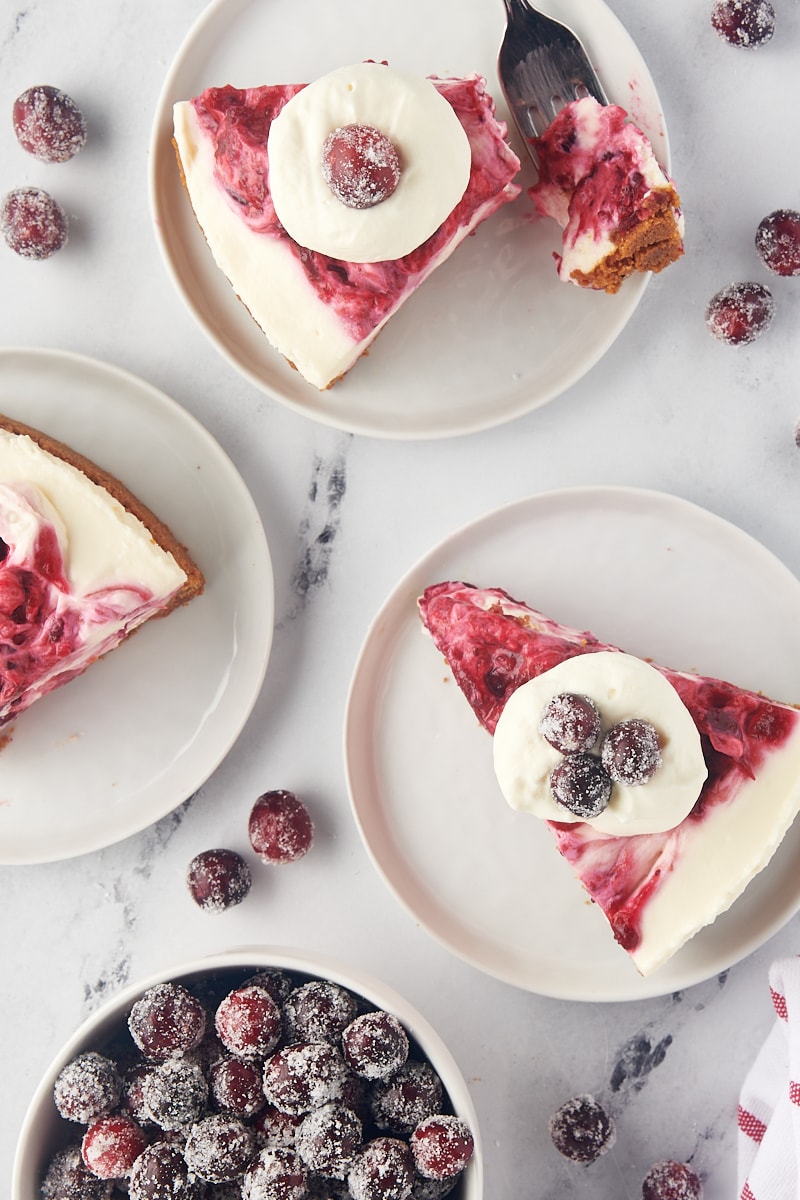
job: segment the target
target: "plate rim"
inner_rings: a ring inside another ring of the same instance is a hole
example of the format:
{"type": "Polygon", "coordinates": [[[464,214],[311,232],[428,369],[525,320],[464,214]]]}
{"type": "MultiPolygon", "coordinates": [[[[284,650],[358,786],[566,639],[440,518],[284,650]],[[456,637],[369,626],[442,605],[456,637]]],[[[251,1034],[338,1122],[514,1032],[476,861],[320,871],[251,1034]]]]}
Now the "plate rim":
{"type": "Polygon", "coordinates": [[[217,464],[225,473],[227,486],[234,486],[238,493],[236,504],[245,503],[260,550],[257,568],[269,590],[270,600],[267,619],[263,626],[259,653],[253,659],[258,668],[249,675],[249,685],[242,694],[239,714],[233,722],[227,736],[213,752],[205,755],[194,774],[190,789],[182,788],[178,798],[162,801],[155,816],[151,810],[141,819],[130,820],[123,830],[110,838],[103,834],[85,840],[80,846],[71,845],[65,850],[52,848],[46,854],[25,849],[10,854],[5,836],[0,839],[0,866],[25,866],[66,861],[107,848],[146,830],[171,813],[204,785],[228,755],[240,736],[254,708],[263,685],[272,648],[275,618],[274,573],[270,550],[262,520],[247,485],[230,457],[206,427],[190,412],[158,387],[126,368],[80,352],[38,345],[4,345],[0,346],[0,379],[7,365],[15,360],[34,374],[39,364],[49,364],[51,370],[63,362],[75,370],[130,390],[132,394],[146,395],[150,405],[169,413],[170,419],[183,424],[197,444],[203,445],[209,461],[217,464]]]}

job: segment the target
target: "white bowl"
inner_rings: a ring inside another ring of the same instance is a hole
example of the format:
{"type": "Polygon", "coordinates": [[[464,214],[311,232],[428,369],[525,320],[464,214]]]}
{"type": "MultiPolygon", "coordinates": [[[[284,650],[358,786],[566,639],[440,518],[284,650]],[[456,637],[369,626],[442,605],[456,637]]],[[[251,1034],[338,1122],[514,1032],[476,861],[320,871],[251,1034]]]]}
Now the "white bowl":
{"type": "MultiPolygon", "coordinates": [[[[12,1174],[11,1200],[41,1200],[40,1183],[54,1152],[65,1144],[65,1128],[70,1128],[59,1115],[53,1101],[53,1085],[61,1069],[79,1053],[101,1047],[118,1030],[122,1030],[132,1005],[150,986],[167,981],[188,983],[226,971],[254,972],[272,965],[294,974],[319,977],[336,982],[376,1006],[395,1014],[442,1080],[454,1112],[469,1124],[475,1141],[475,1154],[452,1195],[453,1200],[483,1200],[483,1165],[477,1119],[470,1093],[457,1065],[439,1035],[410,1003],[382,982],[323,955],[283,948],[262,946],[242,948],[174,966],[124,989],[81,1024],[50,1064],[34,1094],[21,1127],[12,1174]]],[[[81,1127],[73,1126],[76,1138],[81,1127]]]]}

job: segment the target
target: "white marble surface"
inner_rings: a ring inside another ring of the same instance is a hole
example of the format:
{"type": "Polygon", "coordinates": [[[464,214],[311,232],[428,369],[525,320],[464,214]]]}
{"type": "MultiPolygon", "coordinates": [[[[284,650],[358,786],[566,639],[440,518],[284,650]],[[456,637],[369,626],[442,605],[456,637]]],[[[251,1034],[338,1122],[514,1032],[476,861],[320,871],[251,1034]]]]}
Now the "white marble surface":
{"type": "Polygon", "coordinates": [[[120,365],[158,386],[198,417],[230,454],[251,490],[265,525],[275,568],[277,625],[266,681],[251,718],[228,758],[199,792],[151,829],[100,852],[58,864],[0,868],[0,1062],[0,1177],[8,1179],[18,1130],[30,1093],[71,1029],[121,985],[194,955],[257,941],[326,950],[385,978],[420,1008],[445,1037],[472,1089],[484,1141],[487,1197],[637,1197],[644,1170],[659,1157],[689,1158],[705,1179],[707,1200],[721,1200],[735,1188],[735,1106],[743,1077],[772,1020],[766,972],[772,957],[800,949],[800,918],[732,970],[680,994],[623,1004],[566,1003],[515,990],[450,957],[393,899],[371,865],[350,816],[341,752],[343,702],[358,648],[370,619],[402,573],[447,532],[498,505],[545,489],[585,483],[647,486],[684,496],[737,523],[800,573],[797,505],[800,458],[792,432],[798,415],[800,283],[774,281],[778,312],[770,333],[750,348],[732,350],[715,343],[703,326],[703,307],[714,290],[733,279],[767,279],[751,244],[760,217],[800,199],[800,159],[791,150],[788,113],[800,36],[800,5],[776,0],[779,28],[772,45],[749,53],[724,46],[708,25],[709,0],[675,0],[669,5],[611,2],[646,57],[661,94],[688,222],[686,259],[653,281],[629,326],[600,364],[559,400],[507,426],[483,434],[428,443],[363,440],[312,423],[259,393],[221,360],[185,311],[161,264],[151,227],[146,185],[150,125],[163,76],[186,30],[203,8],[201,1],[29,0],[24,6],[5,0],[0,17],[0,113],[33,82],[55,82],[81,101],[92,136],[82,156],[64,167],[43,167],[18,150],[7,117],[0,124],[0,192],[28,182],[50,186],[71,214],[73,235],[67,250],[46,264],[23,262],[0,246],[3,344],[65,348],[120,365]],[[184,891],[183,874],[191,855],[216,843],[246,851],[246,815],[258,793],[278,785],[299,791],[314,811],[319,837],[309,858],[277,877],[262,870],[245,905],[215,919],[196,910],[184,891]],[[583,1090],[598,1094],[618,1118],[616,1149],[588,1171],[560,1160],[547,1141],[547,1117],[562,1100],[583,1090]]]}

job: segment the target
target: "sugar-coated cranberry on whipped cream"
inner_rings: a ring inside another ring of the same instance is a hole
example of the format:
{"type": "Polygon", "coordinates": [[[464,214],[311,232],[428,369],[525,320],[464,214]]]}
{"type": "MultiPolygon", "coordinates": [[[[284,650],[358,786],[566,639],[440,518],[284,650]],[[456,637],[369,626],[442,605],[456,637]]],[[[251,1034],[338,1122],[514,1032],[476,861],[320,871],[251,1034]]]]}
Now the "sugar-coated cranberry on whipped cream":
{"type": "Polygon", "coordinates": [[[602,105],[590,96],[566,105],[541,137],[533,141],[539,164],[539,180],[529,193],[539,213],[555,219],[562,228],[562,249],[556,256],[559,278],[592,289],[615,293],[627,276],[636,271],[660,271],[682,255],[684,223],[677,192],[658,162],[647,136],[630,121],[625,110],[614,104],[602,105]]]}
{"type": "Polygon", "coordinates": [[[639,658],[616,651],[602,651],[570,658],[524,684],[511,694],[497,723],[493,743],[495,773],[504,796],[511,807],[547,820],[569,823],[586,820],[598,831],[619,836],[666,831],[678,825],[693,808],[708,774],[697,727],[674,687],[658,670],[639,658]],[[595,750],[598,767],[609,733],[630,721],[644,722],[657,733],[660,754],[651,771],[643,774],[642,782],[625,783],[611,767],[610,799],[599,815],[588,818],[556,801],[551,786],[551,776],[566,758],[549,740],[542,728],[542,715],[552,698],[568,693],[588,698],[599,716],[599,725],[585,754],[595,750]]]}

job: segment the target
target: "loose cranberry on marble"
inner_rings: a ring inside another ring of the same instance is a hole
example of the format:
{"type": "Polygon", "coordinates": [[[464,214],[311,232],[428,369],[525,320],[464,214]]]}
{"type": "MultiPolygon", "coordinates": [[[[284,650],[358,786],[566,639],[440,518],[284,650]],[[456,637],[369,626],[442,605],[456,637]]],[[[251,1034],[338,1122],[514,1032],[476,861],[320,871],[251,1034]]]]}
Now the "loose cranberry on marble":
{"type": "Polygon", "coordinates": [[[640,786],[648,783],[663,762],[658,733],[651,723],[639,718],[631,718],[620,722],[607,731],[601,743],[600,754],[602,764],[612,781],[628,786],[640,786]]]}
{"type": "Polygon", "coordinates": [[[182,985],[169,982],[154,985],[133,1005],[128,1020],[129,1029],[134,1042],[146,1057],[154,1059],[165,1059],[173,1054],[190,1050],[199,1045],[203,1038],[206,1027],[206,1013],[201,1003],[182,985]]]}
{"type": "Polygon", "coordinates": [[[90,1172],[83,1160],[79,1146],[75,1145],[56,1152],[48,1166],[41,1184],[42,1200],[110,1200],[113,1189],[113,1181],[101,1179],[90,1172]]]}
{"type": "Polygon", "coordinates": [[[589,753],[567,755],[557,763],[550,774],[550,788],[556,802],[581,819],[587,820],[600,815],[608,805],[611,795],[612,783],[600,759],[589,753]]]}
{"type": "Polygon", "coordinates": [[[265,988],[254,985],[234,989],[220,1002],[215,1015],[215,1025],[217,1033],[225,1048],[238,1057],[248,1060],[260,1060],[269,1055],[278,1043],[282,1030],[282,1019],[280,1009],[265,988]]]}
{"type": "Polygon", "coordinates": [[[327,980],[315,979],[302,984],[291,992],[284,1002],[283,1013],[287,1038],[292,1041],[327,1041],[337,1044],[344,1029],[356,1017],[357,1007],[355,998],[342,986],[327,980]]]}
{"type": "Polygon", "coordinates": [[[347,1183],[353,1200],[406,1200],[410,1196],[415,1174],[413,1155],[407,1143],[393,1137],[378,1137],[368,1142],[360,1149],[348,1174],[347,1183]]]}
{"type": "Polygon", "coordinates": [[[777,275],[786,277],[800,275],[800,212],[788,209],[778,209],[764,217],[757,227],[755,238],[755,246],[760,258],[767,268],[777,275]]]}
{"type": "Polygon", "coordinates": [[[468,1125],[460,1118],[451,1114],[436,1114],[420,1122],[412,1133],[409,1142],[417,1170],[423,1177],[435,1179],[446,1179],[460,1174],[466,1167],[474,1154],[474,1138],[468,1125]]]}
{"type": "Polygon", "coordinates": [[[209,1072],[210,1087],[212,1099],[219,1109],[240,1117],[250,1117],[264,1107],[266,1103],[262,1087],[261,1071],[258,1065],[235,1057],[220,1059],[212,1065],[209,1072]]]}
{"type": "Polygon", "coordinates": [[[312,820],[305,806],[295,794],[284,789],[278,789],[262,794],[255,803],[250,813],[248,829],[251,844],[255,852],[266,862],[272,864],[284,864],[297,860],[308,852],[313,842],[314,829],[312,820]]]}
{"type": "Polygon", "coordinates": [[[564,1103],[550,1119],[549,1130],[555,1148],[565,1157],[577,1163],[589,1164],[609,1150],[615,1141],[616,1133],[613,1121],[603,1108],[591,1095],[580,1095],[564,1103]]]}
{"type": "Polygon", "coordinates": [[[729,345],[744,345],[752,343],[767,329],[773,319],[775,306],[771,291],[764,285],[752,282],[744,282],[728,285],[713,296],[706,309],[706,325],[715,338],[729,345]]]}
{"type": "Polygon", "coordinates": [[[241,855],[229,849],[219,848],[201,852],[192,859],[187,870],[187,883],[189,891],[196,904],[205,911],[222,912],[242,902],[249,893],[252,881],[249,866],[241,855]]]}
{"type": "Polygon", "coordinates": [[[42,161],[49,163],[62,163],[68,161],[84,147],[87,135],[86,123],[81,110],[72,98],[58,88],[48,85],[37,85],[22,92],[14,102],[12,110],[12,124],[19,143],[24,150],[42,161]]]}
{"type": "Polygon", "coordinates": [[[47,259],[64,246],[68,237],[68,220],[65,212],[54,198],[40,187],[21,187],[8,193],[0,205],[0,230],[9,248],[22,257],[37,260],[47,259]]]}
{"type": "Polygon", "coordinates": [[[409,1039],[401,1023],[393,1014],[379,1010],[357,1016],[344,1030],[342,1036],[342,1047],[345,1060],[356,1074],[367,1079],[386,1078],[396,1072],[407,1060],[409,1052],[409,1039]]]}
{"type": "Polygon", "coordinates": [[[711,24],[718,34],[727,42],[737,47],[754,48],[765,44],[774,35],[775,21],[775,13],[771,0],[716,0],[711,9],[711,24]]]}
{"type": "Polygon", "coordinates": [[[110,1059],[96,1052],[91,1051],[79,1055],[73,1059],[59,1072],[54,1085],[54,1101],[59,1114],[67,1120],[88,1124],[97,1117],[108,1113],[119,1104],[122,1094],[122,1081],[115,1063],[110,1059]]]}
{"type": "Polygon", "coordinates": [[[333,130],[324,141],[322,152],[322,171],[325,182],[336,197],[350,209],[366,209],[384,201],[396,190],[401,174],[400,160],[394,144],[383,132],[369,125],[351,124],[333,130]]]}
{"type": "Polygon", "coordinates": [[[262,1149],[247,1168],[242,1181],[242,1197],[246,1200],[305,1200],[308,1196],[308,1172],[299,1155],[292,1149],[262,1149]]]}
{"type": "Polygon", "coordinates": [[[238,1118],[225,1114],[213,1114],[203,1118],[191,1128],[184,1149],[185,1160],[190,1170],[199,1178],[210,1183],[224,1183],[241,1177],[254,1155],[256,1148],[255,1134],[252,1129],[238,1118]]]}
{"type": "Polygon", "coordinates": [[[377,1127],[383,1131],[409,1136],[419,1122],[441,1110],[444,1092],[441,1080],[429,1063],[414,1059],[410,1059],[388,1079],[375,1081],[371,1086],[369,1101],[370,1112],[377,1127]]]}
{"type": "Polygon", "coordinates": [[[268,1101],[277,1108],[292,1114],[304,1114],[324,1103],[343,1099],[347,1089],[350,1073],[339,1051],[328,1042],[302,1042],[289,1045],[274,1053],[264,1064],[263,1087],[268,1101]]]}
{"type": "Polygon", "coordinates": [[[698,1175],[688,1164],[671,1160],[662,1160],[651,1167],[642,1183],[642,1200],[701,1200],[703,1193],[702,1183],[698,1175]]]}
{"type": "Polygon", "coordinates": [[[190,1172],[180,1147],[166,1141],[150,1144],[139,1156],[133,1165],[128,1183],[128,1200],[201,1200],[201,1186],[190,1172]]]}
{"type": "Polygon", "coordinates": [[[102,1179],[116,1180],[125,1178],[129,1175],[135,1161],[149,1143],[146,1133],[134,1119],[124,1114],[113,1114],[98,1118],[90,1124],[82,1140],[81,1151],[84,1163],[92,1173],[102,1179]]]}
{"type": "Polygon", "coordinates": [[[560,693],[549,700],[541,714],[538,727],[542,737],[555,749],[563,754],[591,751],[600,734],[600,715],[594,702],[588,697],[573,693],[560,693]]]}

